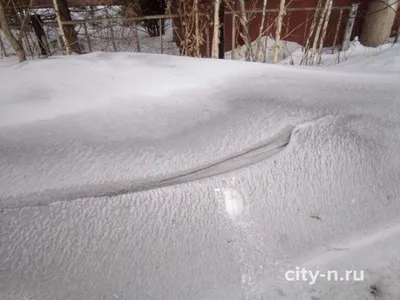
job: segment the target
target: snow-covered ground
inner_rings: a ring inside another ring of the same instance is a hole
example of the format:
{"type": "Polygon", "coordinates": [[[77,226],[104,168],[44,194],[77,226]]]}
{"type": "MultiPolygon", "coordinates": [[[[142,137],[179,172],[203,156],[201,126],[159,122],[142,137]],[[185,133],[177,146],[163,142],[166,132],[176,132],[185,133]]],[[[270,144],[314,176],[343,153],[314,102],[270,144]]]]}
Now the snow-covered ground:
{"type": "Polygon", "coordinates": [[[102,53],[29,61],[19,65],[0,59],[0,299],[230,299],[399,299],[400,193],[400,46],[393,46],[381,52],[349,59],[345,63],[327,68],[311,68],[128,53],[102,53]],[[285,281],[284,274],[297,266],[321,270],[364,270],[363,282],[336,282],[319,279],[315,284],[285,281]]]}
{"type": "MultiPolygon", "coordinates": [[[[340,68],[346,65],[349,59],[351,65],[352,64],[358,61],[362,62],[366,65],[372,63],[371,59],[366,59],[366,57],[372,57],[370,56],[380,55],[383,50],[389,49],[395,46],[398,47],[391,42],[388,39],[388,42],[378,47],[367,47],[362,45],[358,40],[356,37],[351,43],[349,49],[342,51],[337,51],[337,49],[332,50],[332,48],[324,48],[321,57],[321,62],[317,65],[324,66],[330,66],[340,64],[340,68]]],[[[279,62],[280,64],[287,65],[297,65],[301,64],[304,57],[304,53],[302,50],[300,44],[297,48],[292,44],[293,51],[288,52],[279,62]]],[[[390,66],[394,66],[398,69],[398,64],[390,63],[390,66]]],[[[387,70],[387,67],[382,70],[387,70]]],[[[379,69],[383,69],[379,67],[379,69]]]]}
{"type": "MultiPolygon", "coordinates": [[[[322,66],[329,66],[341,63],[357,57],[367,65],[370,61],[365,59],[366,56],[378,54],[382,51],[394,47],[393,39],[391,38],[384,44],[379,47],[369,47],[363,46],[358,40],[357,36],[350,44],[349,49],[342,51],[338,51],[338,47],[333,48],[329,47],[323,49],[320,62],[315,58],[315,65],[322,66]]],[[[278,63],[282,65],[307,65],[304,60],[305,54],[301,45],[295,42],[287,41],[281,41],[279,50],[278,63]]],[[[255,41],[251,44],[253,57],[252,55],[250,61],[255,62],[272,63],[275,49],[275,38],[265,36],[255,41]]],[[[229,59],[244,61],[246,58],[247,46],[244,45],[232,51],[227,51],[224,58],[229,59]]]]}

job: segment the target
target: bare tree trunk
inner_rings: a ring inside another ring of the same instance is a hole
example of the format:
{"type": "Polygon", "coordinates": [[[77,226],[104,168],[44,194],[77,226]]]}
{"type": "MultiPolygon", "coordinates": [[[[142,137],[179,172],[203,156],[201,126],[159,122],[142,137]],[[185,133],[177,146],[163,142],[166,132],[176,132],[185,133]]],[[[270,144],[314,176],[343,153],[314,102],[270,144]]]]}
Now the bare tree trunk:
{"type": "Polygon", "coordinates": [[[341,50],[344,51],[348,50],[348,49],[350,45],[350,41],[354,26],[356,15],[357,17],[357,13],[359,4],[357,2],[356,4],[352,4],[351,11],[350,9],[349,15],[346,26],[346,29],[342,44],[341,50]]]}
{"type": "Polygon", "coordinates": [[[5,47],[2,40],[1,33],[0,35],[0,51],[1,49],[0,55],[1,53],[0,57],[3,58],[3,53],[6,58],[8,55],[6,51],[5,47]]]}
{"type": "Polygon", "coordinates": [[[340,27],[343,15],[343,9],[340,9],[340,13],[339,18],[337,25],[335,34],[333,44],[332,50],[332,54],[334,54],[335,49],[338,37],[339,31],[340,31],[340,27]]]}
{"type": "Polygon", "coordinates": [[[0,26],[7,40],[8,40],[15,51],[19,62],[22,62],[26,60],[26,55],[21,42],[14,36],[10,28],[5,11],[5,9],[3,5],[3,1],[0,0],[0,26]]]}
{"type": "Polygon", "coordinates": [[[200,44],[199,25],[199,17],[198,4],[198,0],[194,0],[194,5],[193,3],[194,8],[195,22],[195,53],[196,57],[200,57],[200,44]]]}
{"type": "Polygon", "coordinates": [[[183,19],[182,23],[184,27],[184,32],[185,32],[183,37],[184,45],[184,52],[183,52],[185,56],[188,56],[190,50],[189,45],[190,36],[189,35],[189,26],[191,25],[188,19],[189,19],[189,17],[187,11],[187,4],[183,1],[181,0],[183,8],[182,10],[181,17],[183,19]]]}
{"type": "Polygon", "coordinates": [[[319,65],[321,62],[322,56],[322,52],[325,39],[327,30],[327,27],[329,22],[332,9],[333,1],[331,0],[326,0],[328,1],[327,4],[328,8],[327,9],[327,13],[326,13],[323,27],[322,34],[320,41],[319,49],[318,54],[317,64],[319,65]]]}
{"type": "MultiPolygon", "coordinates": [[[[22,42],[26,27],[27,27],[28,23],[28,21],[31,17],[30,15],[33,2],[33,0],[29,0],[29,5],[25,12],[24,9],[20,9],[19,14],[21,15],[20,20],[21,28],[20,26],[19,35],[17,38],[18,40],[22,45],[23,48],[23,42],[22,42]]],[[[14,10],[17,15],[18,9],[16,6],[15,1],[13,1],[14,10]]],[[[46,37],[45,42],[47,42],[47,38],[46,37]]]]}
{"type": "Polygon", "coordinates": [[[163,40],[163,36],[165,33],[163,27],[164,29],[163,25],[164,26],[163,24],[164,20],[160,18],[158,21],[159,26],[160,30],[159,31],[160,35],[159,33],[160,41],[160,50],[162,55],[164,52],[163,40]]]}
{"type": "Polygon", "coordinates": [[[236,46],[236,15],[234,14],[232,14],[232,36],[231,45],[232,43],[231,56],[232,60],[235,60],[236,46]]]}
{"type": "Polygon", "coordinates": [[[276,35],[275,39],[274,58],[274,63],[277,63],[279,58],[280,46],[280,41],[282,26],[283,17],[285,13],[285,0],[281,0],[280,3],[280,7],[279,14],[277,22],[276,35]]]}
{"type": "MultiPolygon", "coordinates": [[[[25,34],[25,30],[28,24],[28,21],[30,17],[31,8],[33,3],[33,0],[29,0],[29,4],[27,9],[25,13],[23,9],[21,9],[20,13],[22,17],[20,21],[21,24],[20,31],[18,38],[18,40],[22,43],[24,32],[25,34]]],[[[17,12],[17,8],[15,8],[16,13],[17,12]]],[[[13,1],[14,6],[15,6],[15,2],[13,1]]]]}
{"type": "Polygon", "coordinates": [[[91,41],[90,38],[87,27],[87,24],[85,23],[83,24],[85,36],[87,41],[88,47],[90,53],[93,52],[92,47],[91,41]]]}
{"type": "Polygon", "coordinates": [[[240,21],[242,25],[244,31],[244,35],[241,35],[244,41],[246,46],[245,59],[246,61],[250,61],[250,59],[253,55],[252,54],[252,48],[250,39],[248,21],[246,13],[245,3],[244,0],[239,0],[241,17],[240,16],[240,21]]]}
{"type": "Polygon", "coordinates": [[[319,41],[321,32],[325,17],[327,14],[329,3],[328,4],[329,1],[328,0],[325,4],[324,8],[320,17],[317,29],[314,37],[312,50],[311,53],[308,64],[314,64],[314,63],[318,41],[319,41]]]}
{"type": "Polygon", "coordinates": [[[207,58],[210,58],[211,56],[210,49],[212,46],[212,44],[210,48],[210,28],[211,22],[207,22],[206,31],[206,54],[207,58]]]}
{"type": "Polygon", "coordinates": [[[219,21],[219,17],[220,3],[221,5],[220,0],[215,0],[214,3],[214,16],[213,33],[212,52],[212,58],[218,58],[219,54],[219,25],[220,27],[219,21]]]}
{"type": "MultiPolygon", "coordinates": [[[[268,61],[269,57],[268,40],[269,34],[267,37],[266,35],[264,46],[264,55],[263,62],[266,63],[268,61]]],[[[267,28],[269,28],[269,22],[270,24],[269,20],[270,21],[269,13],[267,13],[267,28]]]]}
{"type": "Polygon", "coordinates": [[[255,60],[258,61],[260,56],[261,39],[264,34],[264,28],[265,18],[266,14],[267,0],[263,0],[262,13],[262,18],[259,30],[259,32],[257,44],[255,56],[255,60]]]}
{"type": "Polygon", "coordinates": [[[312,36],[313,37],[319,14],[322,6],[322,2],[323,1],[319,0],[313,19],[307,39],[304,49],[304,54],[300,64],[301,66],[305,60],[306,66],[308,62],[309,49],[311,41],[312,36]]]}

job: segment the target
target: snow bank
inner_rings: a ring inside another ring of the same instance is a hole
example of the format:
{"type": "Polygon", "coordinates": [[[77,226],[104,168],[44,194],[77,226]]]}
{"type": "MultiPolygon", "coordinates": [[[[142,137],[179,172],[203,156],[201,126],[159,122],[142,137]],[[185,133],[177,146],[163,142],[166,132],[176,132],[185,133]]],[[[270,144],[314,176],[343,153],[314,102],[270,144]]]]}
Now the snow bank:
{"type": "MultiPolygon", "coordinates": [[[[270,36],[264,36],[259,39],[251,43],[252,51],[252,57],[251,61],[264,62],[273,62],[273,58],[275,46],[275,39],[270,36]]],[[[286,41],[281,41],[279,55],[279,61],[285,61],[290,60],[291,54],[301,50],[302,46],[296,42],[286,41]]],[[[237,48],[233,51],[229,51],[225,53],[225,58],[244,61],[246,58],[247,47],[248,46],[244,45],[237,48]]]]}
{"type": "MultiPolygon", "coordinates": [[[[320,66],[330,66],[344,63],[349,66],[348,60],[357,58],[357,60],[365,63],[366,64],[375,63],[371,56],[379,55],[377,63],[381,65],[377,65],[374,71],[378,71],[387,66],[387,61],[382,61],[383,59],[381,52],[394,50],[387,58],[393,60],[393,54],[396,58],[399,44],[388,43],[376,48],[363,46],[356,37],[351,43],[349,49],[345,51],[337,51],[337,49],[328,48],[324,48],[322,53],[320,66]],[[365,58],[369,56],[369,60],[365,58]]],[[[304,57],[304,52],[301,45],[297,43],[288,41],[281,41],[279,55],[279,64],[284,65],[301,65],[304,57]]],[[[265,36],[252,43],[253,55],[250,61],[269,63],[273,63],[273,56],[275,48],[275,39],[265,36]],[[256,60],[254,56],[258,58],[256,60]]],[[[245,61],[247,48],[245,44],[232,51],[226,52],[225,58],[231,60],[236,60],[245,61]]],[[[398,67],[400,63],[396,63],[395,66],[398,67]]]]}
{"type": "MultiPolygon", "coordinates": [[[[350,72],[345,68],[304,68],[155,55],[96,53],[82,56],[58,57],[15,65],[0,64],[0,299],[296,299],[334,299],[338,295],[344,299],[374,299],[371,291],[379,290],[384,299],[398,299],[400,292],[395,284],[400,268],[398,255],[400,198],[400,127],[399,76],[393,72],[350,72]],[[284,273],[296,266],[325,269],[365,269],[367,276],[364,282],[334,283],[321,280],[316,284],[284,282],[284,273]]],[[[389,52],[382,52],[382,61],[389,58],[389,52]]],[[[399,48],[392,48],[394,58],[399,52],[399,48]]],[[[365,59],[381,60],[379,55],[365,59]]]]}
{"type": "Polygon", "coordinates": [[[363,72],[367,71],[373,73],[392,73],[393,76],[397,76],[400,71],[400,44],[387,44],[380,48],[370,48],[357,44],[354,48],[354,54],[350,56],[350,58],[343,61],[337,65],[332,64],[331,67],[332,68],[346,69],[348,71],[363,72]]]}
{"type": "MultiPolygon", "coordinates": [[[[347,61],[356,61],[363,62],[367,65],[375,63],[374,62],[373,56],[379,56],[378,61],[382,63],[380,66],[375,66],[374,71],[380,71],[383,69],[388,70],[385,68],[384,61],[388,60],[384,58],[382,52],[394,50],[394,52],[391,52],[388,57],[392,57],[393,60],[398,54],[399,44],[388,43],[376,48],[363,46],[356,38],[350,45],[349,49],[345,51],[341,51],[333,50],[328,48],[323,50],[323,53],[321,57],[321,66],[331,66],[335,65],[344,66],[348,66],[352,65],[347,61]]],[[[300,65],[304,55],[304,53],[300,47],[295,51],[290,53],[286,58],[282,59],[279,63],[285,65],[300,65]]],[[[400,66],[397,62],[396,67],[400,66]]]]}

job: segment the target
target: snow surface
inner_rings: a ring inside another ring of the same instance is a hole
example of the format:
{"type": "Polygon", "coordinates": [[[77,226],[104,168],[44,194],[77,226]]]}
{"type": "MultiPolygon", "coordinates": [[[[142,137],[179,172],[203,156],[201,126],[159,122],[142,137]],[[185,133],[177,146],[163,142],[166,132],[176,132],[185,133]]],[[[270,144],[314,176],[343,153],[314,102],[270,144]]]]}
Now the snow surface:
{"type": "Polygon", "coordinates": [[[294,67],[144,54],[102,53],[29,61],[19,65],[0,60],[0,299],[376,299],[371,290],[372,285],[379,291],[379,299],[399,299],[400,293],[398,283],[400,267],[398,252],[400,244],[400,104],[399,47],[395,46],[376,55],[347,60],[344,64],[327,68],[294,67]],[[284,272],[297,266],[324,269],[366,270],[366,281],[345,283],[319,281],[315,284],[285,282],[284,272]]]}

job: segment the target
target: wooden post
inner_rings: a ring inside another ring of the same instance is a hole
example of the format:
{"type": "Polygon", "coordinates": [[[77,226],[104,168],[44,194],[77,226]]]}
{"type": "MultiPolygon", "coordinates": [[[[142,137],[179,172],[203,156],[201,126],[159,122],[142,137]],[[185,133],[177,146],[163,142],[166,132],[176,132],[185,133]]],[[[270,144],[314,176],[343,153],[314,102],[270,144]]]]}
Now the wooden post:
{"type": "Polygon", "coordinates": [[[359,5],[359,3],[353,3],[349,13],[348,21],[347,19],[346,29],[342,44],[341,51],[345,51],[349,48],[350,44],[350,41],[354,26],[355,20],[357,13],[359,5]]]}

